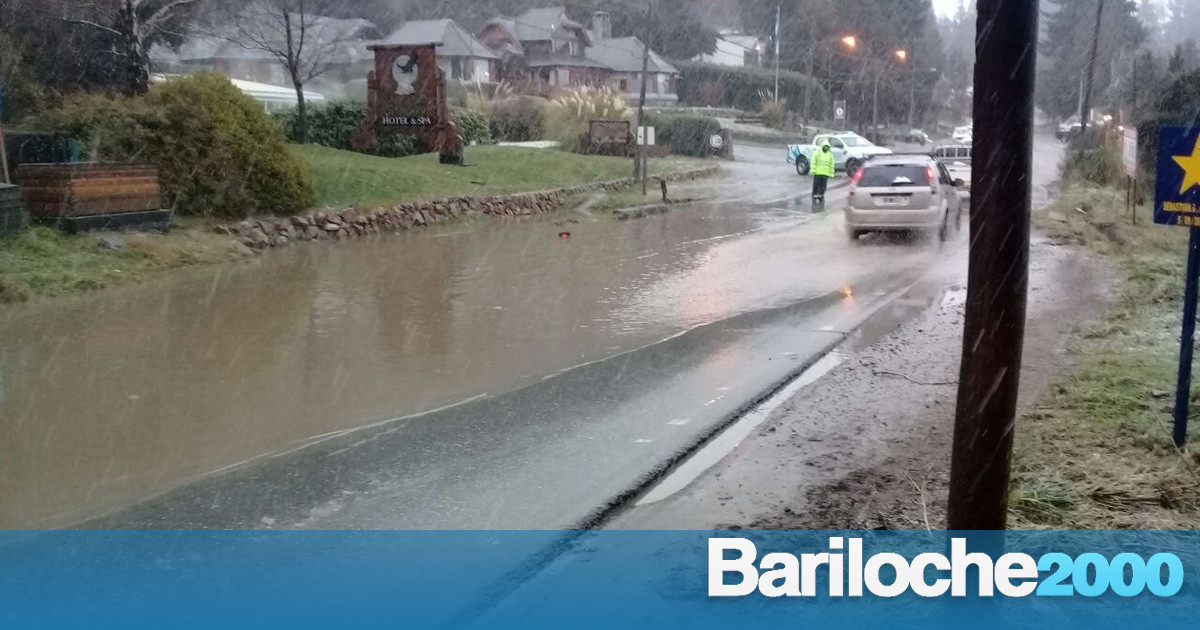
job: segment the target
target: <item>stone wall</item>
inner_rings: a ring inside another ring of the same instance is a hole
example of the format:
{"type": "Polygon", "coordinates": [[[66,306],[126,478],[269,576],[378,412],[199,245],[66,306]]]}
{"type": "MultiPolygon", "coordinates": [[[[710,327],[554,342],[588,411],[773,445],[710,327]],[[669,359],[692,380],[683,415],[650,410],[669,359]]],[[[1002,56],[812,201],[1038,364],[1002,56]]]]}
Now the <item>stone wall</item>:
{"type": "MultiPolygon", "coordinates": [[[[280,218],[276,217],[246,220],[236,223],[215,226],[216,232],[235,236],[245,246],[257,249],[282,246],[298,242],[331,239],[344,239],[385,232],[393,232],[446,223],[463,216],[479,215],[504,216],[526,216],[556,211],[572,196],[597,191],[617,191],[630,188],[636,181],[632,178],[616,180],[537,192],[498,196],[458,197],[369,209],[318,210],[309,214],[280,218]]],[[[692,180],[713,175],[719,171],[718,165],[653,177],[670,181],[692,180]]]]}

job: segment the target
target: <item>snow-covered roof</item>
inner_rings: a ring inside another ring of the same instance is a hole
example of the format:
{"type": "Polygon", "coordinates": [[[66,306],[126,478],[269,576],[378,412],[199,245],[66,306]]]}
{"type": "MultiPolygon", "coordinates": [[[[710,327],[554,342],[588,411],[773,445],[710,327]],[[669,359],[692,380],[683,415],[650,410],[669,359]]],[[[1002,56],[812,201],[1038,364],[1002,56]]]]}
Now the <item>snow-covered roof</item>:
{"type": "Polygon", "coordinates": [[[440,19],[438,20],[424,20],[408,22],[384,38],[380,43],[413,45],[420,44],[439,44],[438,55],[449,57],[474,57],[482,59],[498,59],[496,54],[452,19],[440,19]]]}
{"type": "MultiPolygon", "coordinates": [[[[644,47],[640,39],[633,37],[618,38],[597,40],[594,45],[586,49],[587,57],[616,72],[629,73],[636,73],[641,72],[644,52],[644,47]]],[[[650,72],[678,74],[678,70],[654,51],[650,51],[648,68],[650,72]]]]}

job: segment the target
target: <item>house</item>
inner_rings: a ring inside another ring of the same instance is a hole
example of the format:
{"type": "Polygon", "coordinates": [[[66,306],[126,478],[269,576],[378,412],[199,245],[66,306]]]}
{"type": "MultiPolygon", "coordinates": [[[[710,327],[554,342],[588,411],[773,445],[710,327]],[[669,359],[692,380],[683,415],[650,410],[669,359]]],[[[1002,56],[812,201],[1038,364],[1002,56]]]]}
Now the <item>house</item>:
{"type": "Polygon", "coordinates": [[[727,30],[719,33],[715,50],[711,53],[697,56],[693,59],[699,62],[719,65],[740,67],[761,65],[762,40],[756,36],[727,30]]]}
{"type": "Polygon", "coordinates": [[[440,65],[448,80],[456,80],[462,82],[488,83],[498,78],[500,57],[452,19],[409,21],[382,40],[381,44],[402,45],[436,44],[440,65]]]}
{"type": "MultiPolygon", "coordinates": [[[[213,71],[235,80],[291,88],[291,78],[274,51],[286,51],[286,31],[265,4],[252,4],[231,23],[196,29],[173,51],[159,44],[151,50],[152,67],[157,72],[170,74],[213,71]]],[[[382,35],[372,22],[362,19],[341,19],[309,14],[302,17],[306,30],[305,65],[323,69],[316,78],[306,83],[306,87],[333,96],[357,95],[364,91],[365,77],[373,62],[373,54],[366,47],[382,35]]],[[[292,14],[293,36],[302,20],[300,15],[292,14]]]]}
{"type": "Polygon", "coordinates": [[[587,55],[587,48],[592,45],[591,37],[583,25],[570,19],[564,7],[530,9],[516,18],[496,17],[485,23],[477,37],[501,58],[500,80],[514,82],[531,81],[546,87],[594,86],[607,85],[613,72],[587,55]]]}
{"type": "MultiPolygon", "coordinates": [[[[586,52],[589,58],[601,64],[612,72],[607,84],[619,90],[631,101],[640,98],[641,80],[645,48],[641,40],[635,37],[607,38],[598,36],[586,52]]],[[[654,52],[650,50],[647,68],[647,101],[654,104],[673,104],[677,102],[676,87],[679,71],[671,64],[654,52]]]]}

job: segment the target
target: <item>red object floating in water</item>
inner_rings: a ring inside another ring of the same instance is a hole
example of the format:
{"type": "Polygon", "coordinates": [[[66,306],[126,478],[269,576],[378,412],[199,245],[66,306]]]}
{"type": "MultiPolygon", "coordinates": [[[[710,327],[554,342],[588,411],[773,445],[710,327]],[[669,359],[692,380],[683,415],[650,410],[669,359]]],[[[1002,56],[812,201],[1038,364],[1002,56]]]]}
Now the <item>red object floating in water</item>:
{"type": "Polygon", "coordinates": [[[560,232],[559,234],[559,238],[565,240],[570,238],[571,234],[570,232],[560,232]]]}

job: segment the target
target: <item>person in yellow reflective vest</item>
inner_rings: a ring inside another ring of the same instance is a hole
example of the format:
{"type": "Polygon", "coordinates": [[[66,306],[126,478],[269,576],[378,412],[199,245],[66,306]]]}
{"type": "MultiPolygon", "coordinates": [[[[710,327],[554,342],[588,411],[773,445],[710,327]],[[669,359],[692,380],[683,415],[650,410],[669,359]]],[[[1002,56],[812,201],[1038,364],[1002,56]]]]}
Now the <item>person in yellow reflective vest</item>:
{"type": "Polygon", "coordinates": [[[813,177],[813,183],[812,196],[814,201],[824,201],[825,193],[829,179],[835,175],[835,166],[834,157],[830,143],[826,140],[822,140],[821,145],[812,157],[811,170],[813,177]]]}

